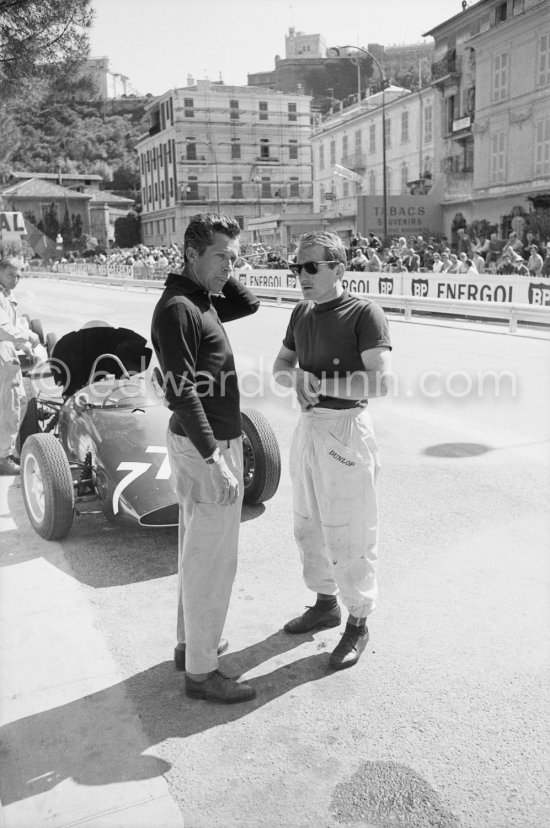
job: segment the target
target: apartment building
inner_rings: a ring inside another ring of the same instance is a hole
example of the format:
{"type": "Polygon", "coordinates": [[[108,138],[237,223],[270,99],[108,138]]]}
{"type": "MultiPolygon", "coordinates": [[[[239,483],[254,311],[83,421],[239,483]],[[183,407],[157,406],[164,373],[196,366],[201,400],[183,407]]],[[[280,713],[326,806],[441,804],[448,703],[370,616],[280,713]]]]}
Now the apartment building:
{"type": "Polygon", "coordinates": [[[434,90],[429,87],[414,93],[394,85],[365,99],[359,107],[353,106],[326,117],[314,126],[312,137],[314,211],[322,214],[325,226],[347,238],[357,230],[357,197],[368,196],[371,202],[382,199],[384,194],[383,167],[383,117],[385,121],[386,195],[390,200],[394,197],[424,196],[431,191],[434,160],[435,136],[434,90]]]}
{"type": "Polygon", "coordinates": [[[447,235],[454,238],[457,228],[467,222],[486,219],[505,235],[513,228],[521,227],[522,217],[537,207],[550,205],[550,5],[547,0],[480,0],[428,32],[435,40],[433,84],[439,95],[441,118],[438,127],[441,135],[435,166],[443,177],[443,216],[447,235]]]}
{"type": "Polygon", "coordinates": [[[152,101],[146,112],[148,131],[138,142],[142,195],[142,238],[146,245],[166,245],[174,242],[181,243],[189,218],[198,212],[219,211],[234,215],[242,228],[245,241],[249,238],[248,222],[252,219],[286,210],[303,213],[312,211],[310,128],[310,97],[300,94],[288,94],[258,87],[228,86],[210,81],[188,79],[187,87],[169,91],[152,101]]]}

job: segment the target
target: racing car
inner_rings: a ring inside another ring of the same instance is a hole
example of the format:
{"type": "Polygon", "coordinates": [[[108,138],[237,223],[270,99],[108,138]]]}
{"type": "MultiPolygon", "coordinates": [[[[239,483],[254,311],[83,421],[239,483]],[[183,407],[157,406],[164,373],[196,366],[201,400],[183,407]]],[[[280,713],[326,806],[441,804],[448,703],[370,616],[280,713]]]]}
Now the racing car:
{"type": "MultiPolygon", "coordinates": [[[[48,540],[61,539],[69,533],[75,516],[90,511],[89,503],[95,502],[109,521],[146,527],[164,527],[178,525],[178,506],[170,480],[170,469],[165,440],[170,412],[165,403],[162,375],[144,338],[130,329],[112,327],[100,322],[93,322],[60,338],[54,345],[48,363],[52,387],[30,396],[20,432],[21,458],[21,487],[28,519],[38,534],[48,540]]],[[[268,500],[277,492],[281,468],[280,453],[276,437],[266,418],[256,409],[242,409],[244,470],[244,503],[259,504],[268,500]]]]}

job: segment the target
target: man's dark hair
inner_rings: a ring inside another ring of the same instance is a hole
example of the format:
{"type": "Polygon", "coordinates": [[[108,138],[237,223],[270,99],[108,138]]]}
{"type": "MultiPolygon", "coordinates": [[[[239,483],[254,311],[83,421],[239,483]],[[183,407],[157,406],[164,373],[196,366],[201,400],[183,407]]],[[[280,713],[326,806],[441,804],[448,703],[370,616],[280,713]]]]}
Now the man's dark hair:
{"type": "Polygon", "coordinates": [[[238,238],[241,232],[241,228],[236,220],[228,215],[215,213],[201,213],[192,217],[186,229],[184,237],[184,256],[186,256],[188,247],[192,247],[197,251],[198,255],[202,255],[208,246],[213,243],[213,238],[215,233],[221,233],[231,239],[238,238]]]}

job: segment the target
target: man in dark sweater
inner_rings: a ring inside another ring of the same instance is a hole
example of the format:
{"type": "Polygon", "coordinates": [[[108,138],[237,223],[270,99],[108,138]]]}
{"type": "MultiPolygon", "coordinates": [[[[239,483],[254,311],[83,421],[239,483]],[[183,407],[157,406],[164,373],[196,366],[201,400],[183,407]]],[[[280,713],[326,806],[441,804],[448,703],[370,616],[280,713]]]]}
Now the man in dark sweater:
{"type": "Polygon", "coordinates": [[[170,274],[152,319],[152,341],[164,378],[165,397],[172,412],[167,437],[167,447],[179,508],[177,645],[174,654],[176,669],[185,670],[186,695],[228,703],[248,700],[255,697],[254,687],[230,679],[218,670],[218,655],[227,648],[227,641],[221,639],[237,565],[238,541],[243,490],[242,432],[237,379],[232,351],[222,323],[255,313],[260,301],[231,274],[239,252],[240,226],[231,217],[215,214],[199,214],[191,219],[184,236],[185,265],[182,274],[170,274]]]}
{"type": "Polygon", "coordinates": [[[368,407],[368,398],[387,393],[385,373],[390,369],[390,336],[383,309],[374,302],[351,295],[342,286],[346,257],[342,240],[333,233],[309,233],[299,240],[296,263],[290,266],[297,272],[305,299],[294,307],[283,343],[274,365],[274,377],[281,385],[294,388],[302,411],[290,451],[290,469],[293,491],[294,534],[301,555],[305,584],[318,595],[315,605],[285,625],[285,632],[297,634],[340,625],[341,615],[336,597],[338,593],[349,614],[344,634],[329,659],[330,668],[339,670],[356,664],[369,640],[366,619],[375,607],[377,592],[377,558],[378,516],[375,486],[379,468],[378,451],[368,407]]]}

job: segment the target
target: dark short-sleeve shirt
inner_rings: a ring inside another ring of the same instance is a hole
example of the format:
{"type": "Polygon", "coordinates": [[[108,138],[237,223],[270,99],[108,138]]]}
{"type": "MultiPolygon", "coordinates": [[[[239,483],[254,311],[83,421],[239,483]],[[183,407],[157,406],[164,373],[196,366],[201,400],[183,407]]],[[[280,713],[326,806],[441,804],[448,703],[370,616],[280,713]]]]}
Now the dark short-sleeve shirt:
{"type": "Polygon", "coordinates": [[[379,347],[392,348],[388,323],[383,309],[374,301],[353,296],[347,290],[339,297],[329,302],[316,304],[311,301],[302,301],[293,310],[283,343],[285,347],[297,353],[299,367],[313,374],[318,378],[341,378],[351,373],[365,370],[361,357],[363,351],[379,347]]]}

